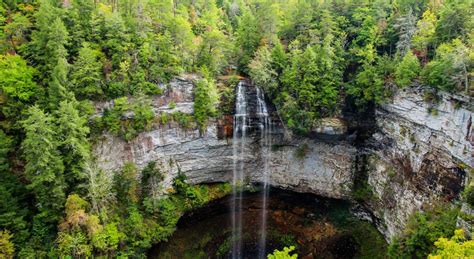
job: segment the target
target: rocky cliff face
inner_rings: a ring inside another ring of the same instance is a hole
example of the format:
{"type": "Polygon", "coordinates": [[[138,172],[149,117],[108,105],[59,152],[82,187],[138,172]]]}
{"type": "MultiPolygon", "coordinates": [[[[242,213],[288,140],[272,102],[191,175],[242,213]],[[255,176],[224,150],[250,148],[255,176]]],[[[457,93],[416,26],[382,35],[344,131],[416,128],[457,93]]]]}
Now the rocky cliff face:
{"type": "MultiPolygon", "coordinates": [[[[235,162],[241,160],[245,162],[245,171],[246,179],[250,182],[259,182],[262,176],[263,166],[261,135],[257,133],[250,134],[245,144],[244,156],[234,157],[232,138],[226,133],[232,125],[232,119],[221,119],[210,122],[205,132],[201,134],[198,129],[184,129],[172,122],[164,126],[156,126],[150,131],[141,133],[134,139],[128,142],[109,134],[104,134],[94,147],[94,152],[97,158],[100,168],[108,172],[118,171],[126,162],[131,162],[142,168],[152,161],[156,161],[165,175],[163,186],[165,190],[171,188],[172,180],[180,171],[184,173],[190,183],[206,183],[231,181],[235,162]]],[[[308,139],[298,139],[286,140],[281,132],[282,129],[276,126],[271,137],[272,149],[269,166],[272,173],[271,180],[272,185],[301,192],[310,192],[333,198],[349,198],[351,193],[352,175],[352,164],[356,149],[343,141],[329,144],[308,139]]],[[[165,91],[163,96],[154,98],[153,103],[155,113],[180,111],[186,113],[192,113],[192,79],[180,78],[170,82],[172,87],[164,87],[165,91]],[[176,104],[176,108],[170,110],[167,104],[172,101],[176,104]]],[[[96,105],[99,114],[106,108],[114,104],[106,103],[96,105]]]]}
{"type": "MultiPolygon", "coordinates": [[[[362,158],[371,195],[364,204],[373,214],[380,230],[389,239],[401,232],[410,214],[436,202],[455,199],[462,189],[466,173],[463,165],[473,166],[472,149],[472,108],[469,100],[443,94],[438,103],[430,105],[423,100],[423,91],[419,88],[399,92],[391,103],[378,108],[376,112],[377,131],[367,145],[357,149],[345,140],[343,127],[334,127],[334,120],[328,120],[333,123],[318,127],[320,134],[338,134],[337,138],[324,141],[313,138],[286,138],[281,125],[271,136],[271,151],[269,165],[271,172],[270,181],[272,185],[301,192],[309,192],[328,197],[350,199],[356,172],[362,158]]],[[[235,161],[245,160],[246,179],[250,182],[260,182],[263,169],[262,140],[259,134],[253,134],[246,140],[244,156],[235,157],[231,135],[232,118],[211,121],[205,132],[201,134],[198,129],[184,129],[174,122],[164,126],[158,126],[128,142],[105,133],[93,148],[101,168],[109,172],[117,171],[127,162],[134,162],[140,169],[155,160],[165,174],[164,191],[171,187],[172,180],[180,170],[185,173],[190,183],[226,182],[232,179],[235,161]]],[[[153,99],[155,113],[178,111],[192,113],[192,78],[180,78],[171,82],[171,87],[165,87],[164,95],[153,99]],[[172,101],[176,103],[176,108],[170,109],[167,104],[172,101]]],[[[97,104],[98,113],[105,107],[112,104],[97,104]]]]}
{"type": "Polygon", "coordinates": [[[412,88],[398,92],[392,102],[377,109],[376,114],[376,120],[379,131],[374,134],[373,145],[368,160],[368,182],[372,189],[373,194],[367,203],[369,208],[380,221],[379,228],[389,239],[402,231],[409,216],[414,212],[430,206],[439,201],[450,201],[457,198],[462,189],[466,175],[466,165],[473,167],[472,148],[473,135],[472,130],[472,105],[468,99],[446,94],[439,95],[439,101],[431,104],[423,99],[427,93],[421,88],[412,88]]]}

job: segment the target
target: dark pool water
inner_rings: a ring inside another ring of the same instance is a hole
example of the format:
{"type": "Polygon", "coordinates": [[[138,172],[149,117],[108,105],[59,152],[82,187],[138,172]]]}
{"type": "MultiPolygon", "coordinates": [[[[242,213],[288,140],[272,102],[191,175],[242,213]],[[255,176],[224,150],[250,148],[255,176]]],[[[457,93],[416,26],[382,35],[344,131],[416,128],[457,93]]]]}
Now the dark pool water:
{"type": "MultiPolygon", "coordinates": [[[[267,215],[267,236],[266,253],[270,253],[275,249],[280,249],[286,246],[294,245],[300,258],[384,258],[387,244],[379,232],[369,223],[356,218],[349,212],[350,204],[344,201],[329,199],[307,194],[303,194],[275,189],[271,189],[267,215]]],[[[209,204],[184,216],[180,221],[175,232],[168,242],[164,242],[156,245],[149,251],[148,258],[229,258],[232,247],[232,230],[230,205],[231,197],[225,197],[209,204]]],[[[244,258],[257,258],[259,241],[262,210],[261,194],[257,192],[244,194],[242,211],[243,225],[243,250],[244,258]]]]}

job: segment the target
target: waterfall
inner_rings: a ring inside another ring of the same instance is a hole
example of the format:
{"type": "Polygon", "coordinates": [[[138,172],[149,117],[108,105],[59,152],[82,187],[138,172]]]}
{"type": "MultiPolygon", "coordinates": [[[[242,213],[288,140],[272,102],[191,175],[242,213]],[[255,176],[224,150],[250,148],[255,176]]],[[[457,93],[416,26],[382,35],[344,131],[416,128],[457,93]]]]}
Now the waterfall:
{"type": "Polygon", "coordinates": [[[254,101],[254,99],[248,100],[248,92],[247,86],[244,81],[240,81],[237,86],[236,93],[236,97],[233,134],[233,180],[232,178],[233,194],[231,203],[232,225],[232,258],[242,258],[243,254],[242,247],[242,230],[243,226],[242,217],[242,189],[244,182],[244,172],[246,145],[250,127],[254,130],[253,126],[258,125],[260,136],[260,156],[263,163],[261,183],[262,181],[262,210],[260,230],[260,235],[258,241],[258,258],[265,258],[266,242],[267,212],[267,204],[269,192],[269,168],[271,141],[271,121],[263,92],[257,87],[255,88],[256,94],[256,102],[251,102],[252,105],[256,103],[256,107],[249,107],[249,101],[254,101]],[[254,116],[250,116],[249,111],[251,111],[254,116]],[[257,123],[252,118],[258,119],[257,123]]]}
{"type": "Polygon", "coordinates": [[[241,185],[243,184],[244,164],[244,159],[246,131],[248,126],[248,118],[249,120],[246,96],[246,87],[243,81],[239,81],[237,88],[233,132],[233,155],[234,159],[233,170],[233,178],[232,183],[233,187],[232,224],[232,258],[240,258],[242,255],[242,216],[241,212],[242,204],[242,190],[241,185]]]}
{"type": "Polygon", "coordinates": [[[266,240],[267,212],[267,202],[269,194],[269,178],[270,174],[269,170],[269,166],[271,151],[271,133],[272,125],[263,93],[257,86],[256,90],[257,96],[257,115],[260,121],[260,127],[261,137],[260,141],[261,151],[261,157],[263,162],[262,183],[262,211],[260,231],[259,254],[259,258],[266,258],[266,240]]]}

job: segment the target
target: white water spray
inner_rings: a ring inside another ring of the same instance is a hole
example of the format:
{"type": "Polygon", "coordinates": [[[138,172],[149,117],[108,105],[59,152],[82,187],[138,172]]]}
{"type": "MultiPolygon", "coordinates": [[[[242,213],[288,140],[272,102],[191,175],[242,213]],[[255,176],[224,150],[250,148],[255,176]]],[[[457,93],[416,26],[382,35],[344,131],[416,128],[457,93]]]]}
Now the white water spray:
{"type": "Polygon", "coordinates": [[[266,254],[267,212],[267,204],[269,193],[269,179],[270,175],[269,166],[271,151],[271,133],[272,126],[271,119],[269,115],[263,92],[257,87],[256,89],[257,97],[257,116],[259,117],[260,123],[261,137],[260,142],[261,158],[263,162],[262,183],[262,211],[260,231],[259,252],[259,258],[266,258],[266,254]]]}
{"type": "Polygon", "coordinates": [[[235,110],[233,130],[233,155],[234,159],[233,170],[233,195],[232,218],[232,258],[242,258],[242,216],[241,212],[242,204],[242,190],[241,185],[243,184],[244,164],[245,141],[247,126],[248,128],[248,110],[246,96],[246,87],[243,81],[239,81],[237,88],[236,106],[235,110]]]}
{"type": "Polygon", "coordinates": [[[240,81],[236,90],[236,98],[233,134],[233,178],[232,182],[233,188],[233,193],[231,206],[232,218],[232,258],[242,258],[244,253],[242,249],[242,231],[243,227],[242,212],[242,204],[243,196],[242,187],[244,183],[244,164],[245,157],[248,129],[256,125],[254,118],[258,119],[258,124],[260,131],[260,156],[263,162],[263,169],[261,181],[262,183],[262,210],[259,241],[258,244],[258,258],[265,258],[266,247],[267,209],[267,204],[269,192],[269,177],[270,173],[269,168],[271,141],[271,121],[263,93],[259,87],[255,88],[256,92],[256,109],[254,110],[249,107],[249,102],[247,93],[248,89],[244,81],[240,81]],[[255,116],[250,116],[249,111],[255,112],[255,116]]]}

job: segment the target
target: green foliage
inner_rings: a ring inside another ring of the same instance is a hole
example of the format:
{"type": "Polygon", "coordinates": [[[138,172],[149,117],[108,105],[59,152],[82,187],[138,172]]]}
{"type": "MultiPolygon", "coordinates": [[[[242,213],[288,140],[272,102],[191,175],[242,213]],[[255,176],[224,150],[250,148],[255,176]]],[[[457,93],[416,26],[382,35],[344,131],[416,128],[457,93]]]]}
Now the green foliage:
{"type": "Polygon", "coordinates": [[[12,150],[13,144],[13,140],[11,136],[6,135],[4,131],[0,129],[0,172],[6,172],[9,168],[9,154],[12,150]]]}
{"type": "Polygon", "coordinates": [[[158,167],[158,166],[155,161],[153,161],[148,163],[146,167],[142,170],[141,175],[142,196],[146,196],[150,195],[153,190],[157,187],[156,185],[160,182],[164,180],[164,176],[162,172],[158,167]]]}
{"type": "Polygon", "coordinates": [[[210,78],[206,68],[202,68],[204,78],[199,80],[196,84],[194,91],[194,117],[199,126],[201,131],[204,131],[208,121],[209,117],[216,116],[217,112],[216,108],[219,101],[219,95],[214,80],[210,78]]]}
{"type": "Polygon", "coordinates": [[[471,70],[474,63],[474,53],[471,47],[467,47],[460,39],[456,39],[451,42],[442,44],[437,49],[435,58],[424,67],[421,74],[425,82],[425,83],[441,90],[456,92],[464,91],[467,93],[469,89],[469,71],[471,70]]]}
{"type": "Polygon", "coordinates": [[[106,219],[110,206],[116,201],[115,194],[111,191],[113,188],[113,179],[107,174],[105,172],[98,168],[96,164],[90,159],[86,163],[84,169],[88,181],[87,190],[87,196],[91,203],[91,211],[95,214],[101,217],[101,219],[106,219]]]}
{"type": "Polygon", "coordinates": [[[240,47],[239,59],[238,61],[239,69],[244,72],[248,72],[247,63],[248,65],[253,56],[253,54],[257,49],[259,45],[262,36],[258,25],[258,21],[256,17],[248,10],[244,10],[242,15],[238,19],[238,24],[236,34],[236,45],[240,47]]]}
{"type": "Polygon", "coordinates": [[[277,78],[278,74],[273,67],[273,63],[272,54],[266,45],[259,48],[256,52],[255,56],[249,64],[249,74],[252,79],[253,83],[269,92],[273,97],[276,93],[276,88],[278,87],[278,83],[277,78]]]}
{"type": "Polygon", "coordinates": [[[223,68],[227,65],[227,61],[226,57],[231,50],[231,46],[226,35],[221,31],[216,28],[206,31],[202,35],[202,39],[197,56],[197,65],[201,67],[204,66],[209,68],[210,72],[214,74],[221,72],[223,68]]]}
{"type": "Polygon", "coordinates": [[[361,110],[365,110],[373,104],[381,104],[387,100],[392,93],[389,86],[389,79],[394,72],[394,66],[392,61],[386,56],[377,56],[373,47],[369,46],[366,51],[365,55],[367,59],[359,68],[353,82],[348,87],[347,92],[353,99],[355,103],[359,108],[361,110]]]}
{"type": "Polygon", "coordinates": [[[399,38],[397,44],[396,43],[397,50],[401,56],[404,56],[410,51],[412,39],[416,31],[416,17],[410,8],[406,13],[397,19],[394,26],[396,30],[397,28],[399,38]]]}
{"type": "Polygon", "coordinates": [[[95,125],[96,129],[100,132],[107,130],[113,134],[123,137],[126,140],[130,140],[135,137],[136,137],[139,132],[150,129],[153,120],[155,116],[151,106],[151,100],[139,92],[130,103],[128,97],[121,97],[114,100],[114,106],[110,109],[105,110],[102,117],[97,120],[95,125]]]}
{"type": "Polygon", "coordinates": [[[10,7],[0,7],[0,52],[6,51],[4,52],[14,53],[18,51],[23,47],[22,45],[27,42],[27,38],[28,34],[31,29],[32,25],[32,14],[35,9],[34,9],[33,5],[26,3],[22,3],[17,6],[17,9],[10,7]]]}
{"type": "Polygon", "coordinates": [[[368,183],[367,183],[359,185],[355,188],[354,189],[352,195],[354,199],[360,201],[364,201],[368,200],[372,198],[374,194],[372,189],[368,183]]]}
{"type": "Polygon", "coordinates": [[[28,111],[28,118],[22,121],[26,134],[25,138],[22,144],[22,148],[26,162],[25,169],[25,174],[30,183],[27,187],[35,194],[36,200],[36,206],[42,215],[41,218],[53,223],[58,219],[65,200],[65,180],[63,175],[64,169],[62,158],[58,150],[59,144],[56,137],[56,132],[52,116],[44,112],[36,106],[32,106],[28,111]]]}
{"type": "Polygon", "coordinates": [[[69,38],[67,30],[60,18],[56,18],[51,25],[49,38],[46,47],[49,55],[46,61],[45,67],[47,68],[50,73],[49,85],[48,94],[49,92],[50,102],[54,105],[58,105],[56,104],[67,96],[69,65],[67,59],[68,54],[66,48],[69,38]]]}
{"type": "Polygon", "coordinates": [[[385,100],[386,96],[386,90],[384,87],[384,82],[383,77],[377,67],[373,65],[369,64],[364,64],[357,75],[354,82],[347,91],[350,95],[354,97],[358,106],[362,108],[367,107],[370,103],[380,104],[385,100]]]}
{"type": "Polygon", "coordinates": [[[282,251],[278,250],[276,250],[271,254],[270,254],[266,257],[269,259],[294,259],[298,258],[298,255],[293,253],[292,253],[295,248],[294,246],[289,246],[291,247],[284,247],[282,251]]]}
{"type": "MultiPolygon", "coordinates": [[[[235,73],[234,68],[265,90],[265,96],[272,101],[285,123],[297,133],[309,133],[322,117],[339,116],[344,104],[361,111],[384,102],[391,93],[392,81],[401,87],[410,85],[421,69],[420,78],[433,89],[468,94],[472,91],[472,1],[451,0],[441,1],[398,0],[394,1],[258,1],[250,0],[228,1],[108,1],[76,0],[61,2],[49,0],[27,1],[7,0],[0,4],[0,218],[0,228],[13,234],[7,239],[14,244],[15,256],[20,258],[71,257],[139,257],[152,243],[164,240],[170,236],[180,215],[187,210],[200,206],[217,195],[228,192],[228,186],[221,188],[191,186],[180,178],[175,181],[176,193],[163,197],[161,165],[150,165],[143,170],[141,180],[130,164],[117,174],[116,182],[99,168],[91,156],[90,134],[95,137],[107,131],[128,141],[144,131],[151,130],[154,122],[162,124],[175,123],[184,128],[199,127],[202,132],[211,117],[233,113],[234,88],[239,77],[230,77],[227,85],[216,83],[215,78],[227,78],[235,73]],[[178,74],[202,72],[203,78],[196,82],[194,115],[178,112],[162,113],[155,119],[150,96],[163,94],[164,84],[178,74]],[[91,100],[114,101],[114,106],[98,116],[91,100]],[[89,204],[67,211],[74,204],[81,204],[80,198],[89,204]]],[[[354,194],[357,199],[365,200],[371,193],[367,185],[361,184],[354,194]]]]}
{"type": "Polygon", "coordinates": [[[22,143],[23,157],[26,161],[24,173],[26,178],[30,183],[26,186],[34,196],[34,204],[37,212],[33,217],[31,230],[32,236],[29,241],[37,257],[45,256],[44,254],[52,244],[56,230],[55,226],[61,214],[64,204],[67,186],[64,176],[64,165],[60,153],[58,149],[60,144],[57,138],[55,127],[52,116],[44,112],[36,106],[32,106],[27,110],[27,118],[21,122],[25,130],[25,138],[22,143]]]}
{"type": "Polygon", "coordinates": [[[176,107],[176,103],[172,101],[168,104],[168,108],[171,109],[175,109],[176,107]]]}
{"type": "Polygon", "coordinates": [[[472,33],[473,26],[472,21],[472,12],[469,11],[472,10],[473,4],[471,1],[453,0],[449,0],[440,6],[439,15],[439,19],[436,25],[435,34],[438,43],[448,42],[454,39],[459,38],[464,38],[466,41],[468,37],[472,37],[468,34],[472,33]]]}
{"type": "Polygon", "coordinates": [[[86,257],[91,255],[93,248],[88,239],[102,229],[98,219],[95,215],[91,215],[86,212],[89,205],[89,203],[76,194],[68,196],[65,206],[65,216],[59,226],[60,231],[56,240],[58,246],[59,254],[63,256],[86,257]]]}
{"type": "Polygon", "coordinates": [[[464,195],[465,200],[473,209],[474,207],[474,186],[470,185],[465,188],[464,195]]]}
{"type": "Polygon", "coordinates": [[[298,245],[297,240],[296,242],[296,237],[292,235],[289,234],[279,235],[279,244],[280,244],[285,247],[290,247],[292,246],[297,247],[298,245]]]}
{"type": "Polygon", "coordinates": [[[0,231],[0,257],[3,258],[13,258],[14,252],[15,251],[13,243],[12,244],[11,240],[13,236],[8,230],[4,230],[0,231]]]}
{"type": "Polygon", "coordinates": [[[69,65],[64,57],[58,59],[56,66],[55,66],[51,75],[51,79],[48,86],[48,97],[49,97],[47,105],[49,105],[50,109],[52,110],[56,109],[59,103],[63,100],[72,100],[72,94],[68,90],[68,77],[69,65]]]}
{"type": "Polygon", "coordinates": [[[151,107],[151,100],[149,99],[144,95],[139,93],[135,97],[132,107],[131,107],[134,114],[133,119],[133,126],[135,130],[140,131],[146,130],[149,129],[151,121],[152,121],[154,117],[154,113],[151,107]]]}
{"type": "Polygon", "coordinates": [[[31,99],[37,94],[39,90],[36,84],[33,80],[33,76],[35,75],[36,71],[35,69],[27,65],[26,61],[22,57],[18,55],[8,55],[4,56],[0,55],[0,87],[1,91],[9,97],[22,102],[27,102],[31,99]]]}
{"type": "Polygon", "coordinates": [[[471,239],[466,239],[463,229],[456,229],[454,235],[449,239],[443,237],[439,238],[435,243],[436,251],[428,256],[429,259],[454,258],[470,258],[474,256],[474,241],[471,239]]]}
{"type": "Polygon", "coordinates": [[[138,172],[135,164],[131,163],[126,163],[121,171],[117,172],[114,177],[114,191],[116,195],[118,202],[126,206],[138,203],[139,198],[138,194],[139,196],[138,190],[139,192],[138,172]]]}
{"type": "Polygon", "coordinates": [[[56,122],[59,127],[56,128],[59,142],[59,149],[61,152],[65,169],[65,177],[69,191],[75,191],[84,190],[86,180],[86,176],[84,172],[85,163],[90,159],[90,146],[88,140],[89,129],[86,124],[87,123],[87,119],[79,114],[79,112],[76,108],[79,104],[76,102],[62,101],[57,111],[57,117],[56,122]]]}
{"type": "MultiPolygon", "coordinates": [[[[6,170],[6,168],[0,168],[0,195],[2,198],[0,201],[0,229],[5,229],[12,232],[14,234],[11,240],[15,245],[17,249],[15,250],[19,251],[29,238],[29,227],[28,218],[29,214],[28,212],[27,197],[28,192],[23,183],[20,182],[17,176],[6,170]]],[[[9,164],[2,164],[6,166],[9,164]]],[[[0,150],[3,150],[3,147],[0,150]]]]}
{"type": "Polygon", "coordinates": [[[434,43],[434,36],[436,27],[437,19],[436,15],[429,9],[423,13],[422,19],[417,22],[417,30],[414,35],[412,40],[414,48],[419,51],[419,55],[425,60],[426,60],[428,53],[428,47],[434,43]]]}
{"type": "Polygon", "coordinates": [[[72,68],[71,74],[71,78],[72,88],[78,97],[94,99],[100,98],[103,94],[102,87],[101,88],[102,82],[102,65],[100,61],[101,51],[92,49],[88,43],[83,43],[82,47],[79,51],[79,55],[72,68]]]}
{"type": "MultiPolygon", "coordinates": [[[[119,254],[131,256],[142,256],[152,244],[165,240],[171,236],[181,215],[188,210],[195,208],[211,200],[229,193],[231,189],[227,185],[205,186],[192,186],[186,183],[184,175],[180,174],[174,181],[175,192],[164,197],[158,184],[162,181],[162,174],[155,163],[151,163],[144,168],[142,172],[141,186],[137,185],[136,174],[136,167],[129,162],[115,178],[115,193],[117,193],[117,207],[113,210],[109,210],[109,218],[115,218],[112,222],[108,222],[104,224],[91,224],[99,221],[80,225],[81,234],[87,236],[86,244],[98,250],[101,254],[110,256],[119,254]],[[138,189],[141,189],[143,207],[138,204],[138,189]]],[[[69,218],[74,219],[78,218],[82,219],[95,216],[83,211],[88,207],[86,203],[80,202],[81,199],[75,198],[66,204],[66,211],[72,211],[81,217],[66,217],[67,224],[63,223],[59,226],[72,226],[69,218]]],[[[69,230],[68,235],[75,237],[69,230]]],[[[113,204],[108,205],[113,208],[113,204]]]]}
{"type": "Polygon", "coordinates": [[[110,222],[105,227],[98,231],[92,236],[91,241],[93,246],[101,252],[108,255],[113,255],[116,250],[118,250],[118,246],[120,242],[126,238],[125,234],[119,231],[117,222],[110,222]]]}
{"type": "Polygon", "coordinates": [[[272,68],[278,73],[276,74],[281,74],[286,65],[287,61],[287,56],[285,52],[284,46],[278,41],[272,49],[271,52],[271,60],[273,63],[272,68]]]}
{"type": "Polygon", "coordinates": [[[28,43],[27,52],[30,55],[41,74],[42,81],[45,82],[58,62],[58,57],[65,57],[66,50],[64,46],[67,41],[67,33],[66,29],[58,16],[59,14],[59,10],[50,0],[40,0],[38,10],[35,14],[34,17],[36,21],[36,30],[33,31],[31,35],[31,41],[28,43]]]}
{"type": "Polygon", "coordinates": [[[417,77],[420,71],[420,64],[417,57],[411,52],[407,52],[397,67],[394,74],[395,78],[395,81],[399,87],[405,87],[409,85],[412,81],[413,79],[417,77]]]}
{"type": "Polygon", "coordinates": [[[389,256],[392,258],[424,258],[430,253],[434,251],[435,247],[434,243],[441,237],[452,236],[454,233],[458,213],[458,209],[450,208],[448,204],[443,206],[436,207],[425,212],[417,212],[411,217],[405,230],[402,236],[394,240],[392,244],[389,247],[389,256]]]}
{"type": "Polygon", "coordinates": [[[310,149],[307,143],[306,143],[299,145],[295,152],[295,157],[300,160],[306,158],[306,157],[310,151],[310,149]]]}
{"type": "Polygon", "coordinates": [[[223,256],[229,252],[232,247],[232,239],[230,238],[226,238],[223,243],[220,244],[217,250],[216,255],[219,256],[223,256]]]}
{"type": "Polygon", "coordinates": [[[38,99],[42,94],[42,90],[35,82],[36,69],[27,65],[26,61],[18,55],[6,55],[4,56],[0,54],[0,113],[8,120],[2,120],[1,124],[4,129],[16,129],[21,125],[17,125],[17,121],[21,120],[23,111],[27,105],[38,99]]]}
{"type": "Polygon", "coordinates": [[[161,223],[161,225],[166,226],[172,228],[176,225],[179,219],[181,213],[178,207],[177,208],[178,204],[175,203],[173,199],[169,198],[164,198],[159,201],[156,207],[157,207],[159,215],[158,218],[161,223]]]}
{"type": "Polygon", "coordinates": [[[368,168],[369,162],[369,157],[364,155],[357,157],[358,162],[355,163],[361,165],[356,168],[352,190],[352,195],[355,200],[362,202],[367,202],[371,200],[374,196],[374,192],[373,192],[372,188],[368,182],[368,173],[371,168],[368,168]]]}
{"type": "Polygon", "coordinates": [[[282,103],[281,108],[283,118],[287,121],[290,127],[303,132],[309,132],[315,125],[317,120],[320,118],[334,115],[337,109],[339,87],[342,82],[342,74],[338,67],[337,59],[334,55],[334,50],[330,42],[323,46],[316,45],[311,47],[307,47],[304,52],[298,48],[298,42],[293,42],[294,46],[290,54],[289,60],[290,64],[284,69],[281,80],[284,90],[279,98],[282,103]]]}
{"type": "Polygon", "coordinates": [[[219,89],[220,101],[218,109],[220,114],[223,115],[229,115],[233,113],[235,106],[235,88],[239,81],[239,78],[236,76],[231,76],[228,80],[218,85],[219,89]]]}
{"type": "Polygon", "coordinates": [[[83,47],[83,43],[91,40],[93,31],[92,24],[94,13],[95,5],[94,7],[94,2],[87,0],[74,0],[70,2],[70,6],[67,10],[67,17],[65,22],[68,26],[70,34],[70,53],[75,55],[79,52],[81,47],[83,47]]]}

